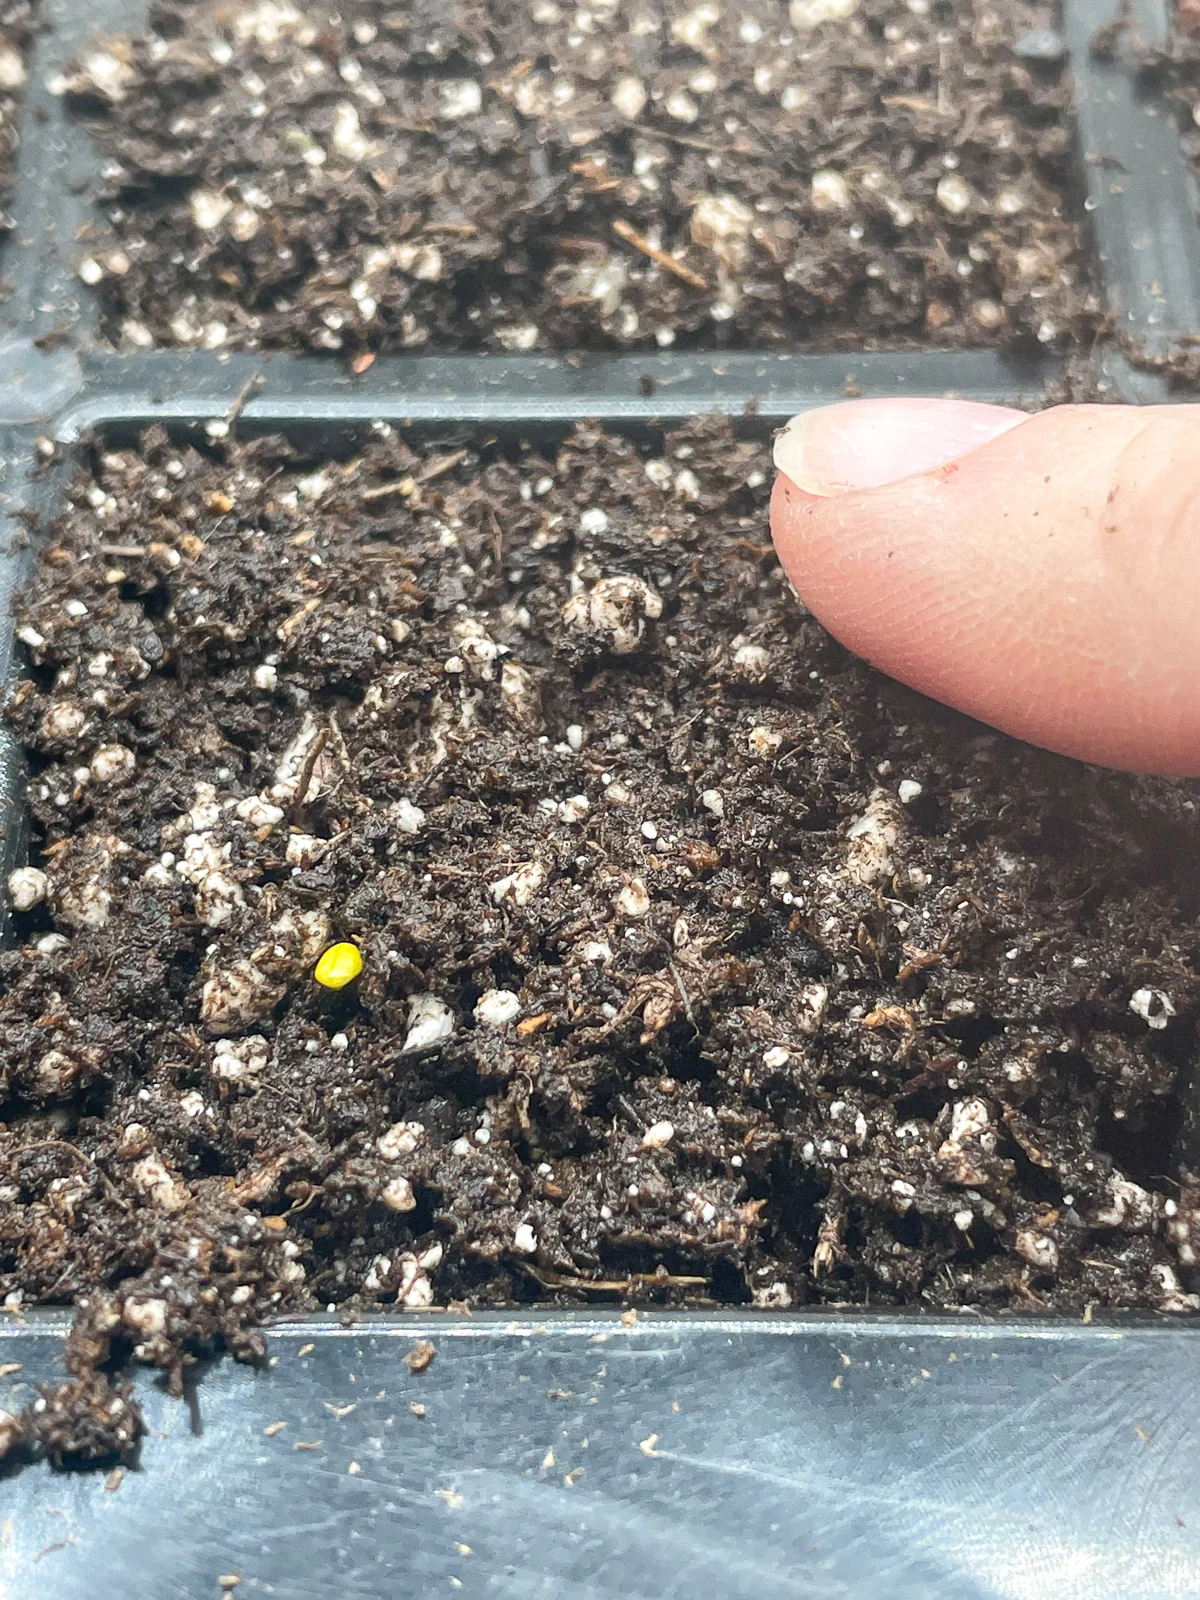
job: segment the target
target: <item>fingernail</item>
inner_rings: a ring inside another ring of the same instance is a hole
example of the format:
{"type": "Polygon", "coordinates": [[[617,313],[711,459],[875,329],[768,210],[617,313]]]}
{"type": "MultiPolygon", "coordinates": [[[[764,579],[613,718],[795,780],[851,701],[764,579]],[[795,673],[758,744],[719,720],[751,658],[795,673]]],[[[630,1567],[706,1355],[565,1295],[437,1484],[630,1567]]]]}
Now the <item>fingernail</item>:
{"type": "Polygon", "coordinates": [[[797,416],[774,441],[775,467],[806,493],[824,496],[890,484],[954,460],[1027,420],[1027,414],[1012,408],[950,399],[917,398],[913,399],[863,399],[815,409],[797,416]]]}

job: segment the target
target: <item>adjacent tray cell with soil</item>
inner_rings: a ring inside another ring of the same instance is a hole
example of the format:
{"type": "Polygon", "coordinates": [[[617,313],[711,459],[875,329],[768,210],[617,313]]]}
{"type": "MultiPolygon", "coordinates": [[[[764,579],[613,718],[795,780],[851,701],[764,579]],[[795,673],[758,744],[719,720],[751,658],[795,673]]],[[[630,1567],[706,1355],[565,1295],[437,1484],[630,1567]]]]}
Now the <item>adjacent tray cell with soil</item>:
{"type": "Polygon", "coordinates": [[[930,0],[750,0],[738,5],[686,0],[414,0],[347,7],[159,2],[147,38],[100,41],[58,85],[93,124],[106,159],[102,204],[107,220],[79,242],[81,273],[102,293],[107,332],[120,347],[311,348],[365,359],[375,350],[658,348],[674,345],[981,345],[1070,342],[1097,324],[1081,258],[1081,206],[1073,195],[1067,78],[1051,5],[1012,0],[976,5],[930,0]]]}
{"type": "Polygon", "coordinates": [[[1166,43],[1161,49],[1148,48],[1132,20],[1119,11],[1108,31],[1102,31],[1096,42],[1102,59],[1124,59],[1130,71],[1137,72],[1146,88],[1161,92],[1170,111],[1180,122],[1182,149],[1194,171],[1200,172],[1200,0],[1174,0],[1166,43]]]}
{"type": "Polygon", "coordinates": [[[191,449],[152,430],[136,450],[98,443],[44,547],[18,621],[32,667],[7,708],[30,761],[31,863],[12,878],[17,943],[0,958],[4,1119],[0,1142],[0,1294],[8,1306],[76,1302],[68,1385],[24,1421],[57,1457],[128,1449],[137,1419],[100,1371],[130,1347],[180,1382],[187,1353],[218,1334],[238,1356],[259,1355],[265,1318],[311,1306],[573,1304],[618,1297],[681,1305],[859,1303],[1081,1312],[1092,1305],[1192,1310],[1200,1196],[1174,1160],[1200,1005],[1200,824],[1193,785],[1108,774],[1028,749],[884,681],[833,643],[792,594],[764,538],[769,449],[704,419],[643,447],[584,425],[559,446],[410,444],[382,424],[352,460],[300,460],[277,438],[191,449]],[[340,989],[315,981],[317,959],[336,943],[351,950],[340,989]]]}

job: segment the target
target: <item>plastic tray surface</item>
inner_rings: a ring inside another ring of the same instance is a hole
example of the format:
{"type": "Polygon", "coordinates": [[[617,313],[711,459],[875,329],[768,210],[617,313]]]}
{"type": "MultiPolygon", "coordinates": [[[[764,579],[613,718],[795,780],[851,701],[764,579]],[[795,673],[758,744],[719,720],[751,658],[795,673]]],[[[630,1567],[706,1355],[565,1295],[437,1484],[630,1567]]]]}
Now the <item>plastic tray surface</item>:
{"type": "MultiPolygon", "coordinates": [[[[217,1362],[182,1405],[148,1372],[133,1374],[148,1426],[139,1466],[120,1480],[18,1466],[0,1480],[0,1593],[8,1600],[158,1596],[275,1595],[366,1600],[395,1595],[796,1600],[1156,1600],[1200,1594],[1200,1343],[1186,1322],[1130,1318],[1092,1323],[862,1313],[641,1315],[631,1323],[597,1310],[572,1314],[374,1317],[349,1327],[321,1317],[274,1330],[270,1371],[217,1362]],[[419,1336],[436,1343],[434,1364],[414,1378],[401,1359],[419,1336]]],[[[847,394],[947,394],[1036,406],[1064,371],[1056,352],[710,353],[586,356],[382,357],[357,379],[335,358],[161,352],[120,357],[97,339],[95,303],[74,270],[99,157],[47,84],[78,48],[98,32],[135,31],[146,19],[140,0],[46,1],[31,64],[5,273],[14,288],[0,318],[0,668],[13,673],[11,596],[28,560],[19,512],[56,513],[85,431],[126,439],[157,419],[186,437],[241,405],[240,428],[279,428],[316,449],[342,449],[376,418],[436,433],[556,433],[585,416],[637,432],[717,408],[761,430],[847,394]],[[33,471],[39,435],[65,447],[57,467],[33,471]]],[[[1200,329],[1200,206],[1171,115],[1141,88],[1128,61],[1098,62],[1088,43],[1116,0],[1067,0],[1061,30],[1075,79],[1078,164],[1104,302],[1122,336],[1152,357],[1200,329]]],[[[45,1311],[0,1325],[0,1403],[25,1404],[33,1382],[55,1380],[68,1314],[45,1311]]],[[[1093,357],[1102,391],[1134,402],[1170,399],[1163,377],[1109,344],[1093,357]]],[[[8,865],[24,847],[19,761],[0,731],[0,821],[8,865]]],[[[1142,42],[1166,37],[1164,0],[1133,0],[1132,19],[1142,42]]]]}

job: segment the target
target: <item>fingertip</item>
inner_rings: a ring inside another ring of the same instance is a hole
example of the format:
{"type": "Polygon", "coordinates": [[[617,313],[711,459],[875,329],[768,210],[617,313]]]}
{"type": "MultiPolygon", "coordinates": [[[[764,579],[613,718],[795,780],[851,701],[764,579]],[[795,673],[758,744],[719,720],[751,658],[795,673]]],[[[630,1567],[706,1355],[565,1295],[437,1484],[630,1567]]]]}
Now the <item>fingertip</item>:
{"type": "Polygon", "coordinates": [[[1180,776],[1200,773],[1200,676],[1194,668],[1194,641],[1200,634],[1200,417],[1187,408],[1063,407],[1041,413],[953,462],[893,484],[824,496],[805,492],[785,471],[776,479],[771,500],[771,528],[782,566],[807,608],[847,647],[911,686],[1020,738],[1099,764],[1180,776]]]}
{"type": "Polygon", "coordinates": [[[820,506],[820,497],[804,492],[784,471],[777,474],[772,491],[770,505],[770,529],[779,559],[793,584],[797,588],[804,522],[814,509],[820,506]]]}
{"type": "MultiPolygon", "coordinates": [[[[880,526],[873,495],[828,496],[811,493],[797,485],[785,472],[778,473],[773,487],[770,508],[771,534],[779,560],[795,592],[832,633],[851,648],[869,655],[870,637],[863,637],[858,611],[875,586],[871,577],[879,561],[875,550],[880,526]]],[[[904,563],[895,573],[896,582],[903,581],[904,563]]]]}

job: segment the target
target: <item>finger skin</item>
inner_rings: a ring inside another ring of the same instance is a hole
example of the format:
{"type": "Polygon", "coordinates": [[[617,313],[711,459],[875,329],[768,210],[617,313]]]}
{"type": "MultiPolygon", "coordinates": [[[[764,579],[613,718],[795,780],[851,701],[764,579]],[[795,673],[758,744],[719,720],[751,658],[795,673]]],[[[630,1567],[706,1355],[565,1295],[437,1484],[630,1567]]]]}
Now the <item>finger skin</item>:
{"type": "Polygon", "coordinates": [[[1200,775],[1200,408],[1073,406],[1043,411],[959,459],[891,485],[824,497],[804,493],[782,473],[772,497],[772,530],[782,563],[801,598],[839,640],[891,676],[1013,735],[1071,756],[1115,767],[1177,775],[1200,775]]]}

